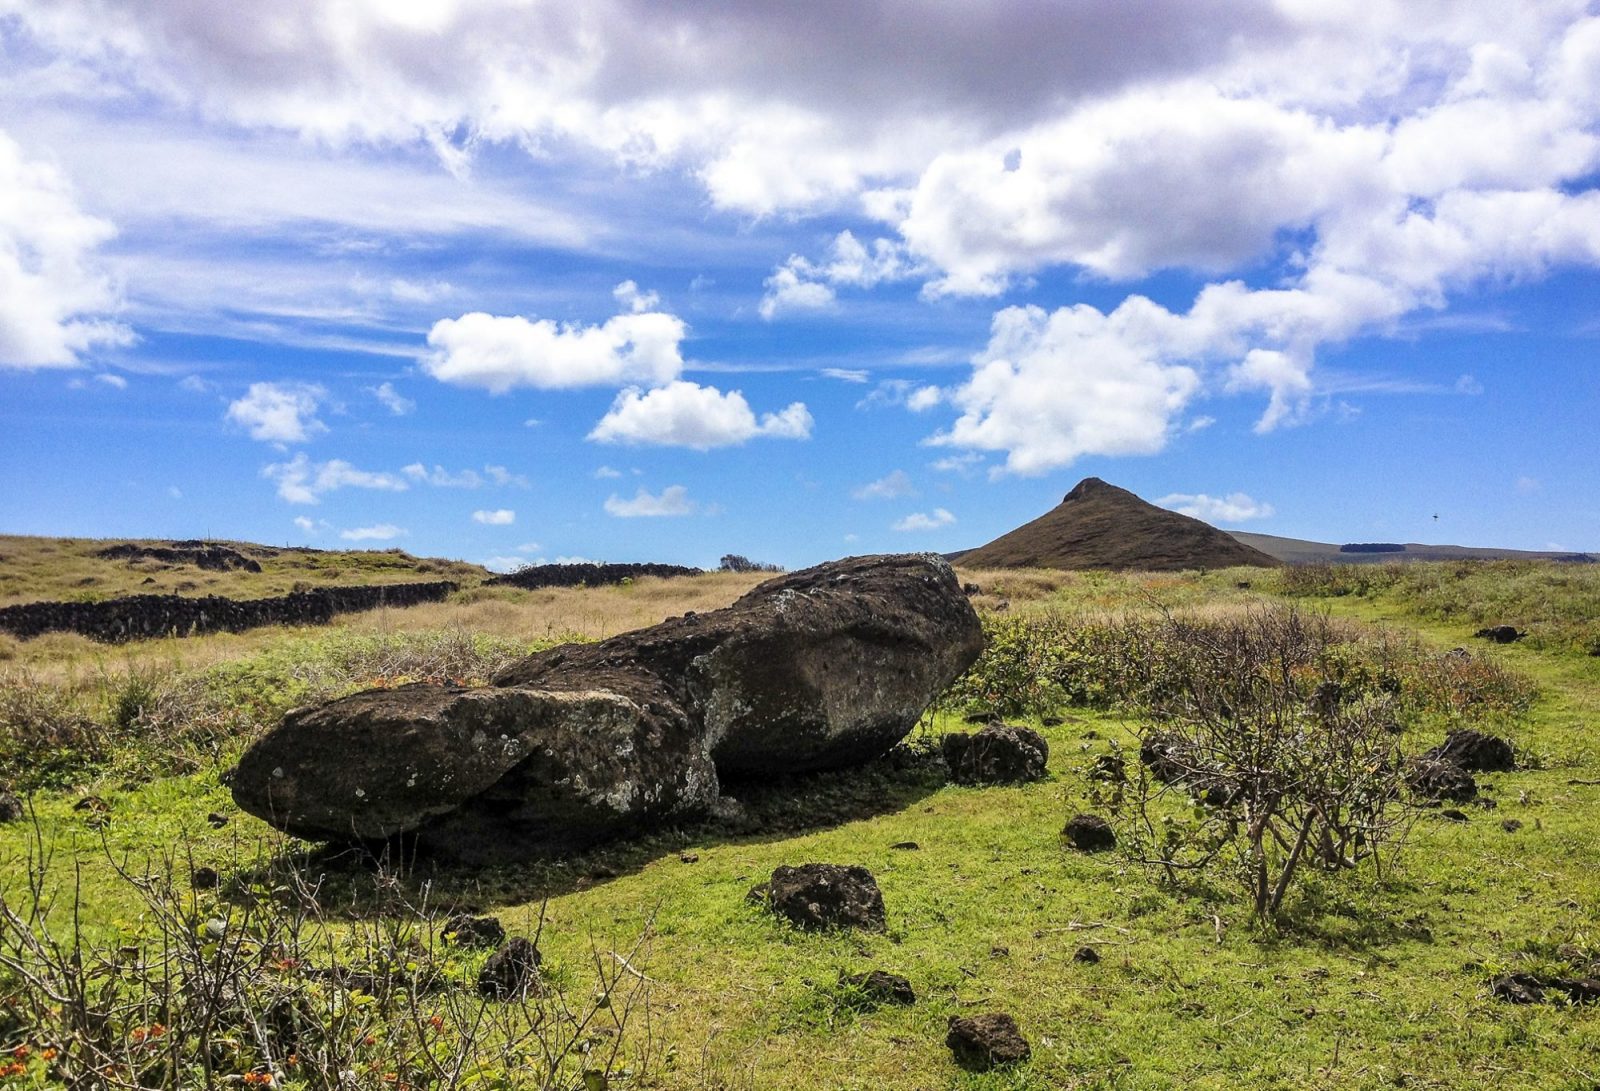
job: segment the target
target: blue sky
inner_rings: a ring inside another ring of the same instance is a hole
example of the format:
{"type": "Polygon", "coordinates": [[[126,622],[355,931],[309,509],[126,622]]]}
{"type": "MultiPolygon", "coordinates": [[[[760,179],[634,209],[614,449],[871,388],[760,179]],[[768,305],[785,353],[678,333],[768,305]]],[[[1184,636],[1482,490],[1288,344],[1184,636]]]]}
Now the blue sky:
{"type": "Polygon", "coordinates": [[[182,0],[64,4],[0,1],[0,531],[37,534],[238,538],[273,543],[402,548],[505,566],[567,557],[711,564],[728,551],[795,567],[848,553],[972,547],[1042,513],[1090,474],[1231,528],[1327,540],[1437,541],[1538,549],[1600,549],[1600,5],[1159,0],[1133,8],[1084,2],[745,4],[476,0],[423,4],[278,2],[241,9],[182,0]]]}

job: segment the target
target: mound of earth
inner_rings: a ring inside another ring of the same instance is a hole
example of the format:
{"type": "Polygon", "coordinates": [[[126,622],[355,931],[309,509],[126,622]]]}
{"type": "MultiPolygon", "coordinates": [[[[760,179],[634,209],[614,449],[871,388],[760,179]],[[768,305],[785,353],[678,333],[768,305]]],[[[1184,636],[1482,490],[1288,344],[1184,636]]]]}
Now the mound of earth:
{"type": "Polygon", "coordinates": [[[1282,562],[1201,521],[1152,505],[1129,491],[1089,477],[1074,487],[1055,509],[987,544],[959,555],[959,564],[974,568],[1040,567],[1045,568],[1175,571],[1246,566],[1275,567],[1282,562]]]}

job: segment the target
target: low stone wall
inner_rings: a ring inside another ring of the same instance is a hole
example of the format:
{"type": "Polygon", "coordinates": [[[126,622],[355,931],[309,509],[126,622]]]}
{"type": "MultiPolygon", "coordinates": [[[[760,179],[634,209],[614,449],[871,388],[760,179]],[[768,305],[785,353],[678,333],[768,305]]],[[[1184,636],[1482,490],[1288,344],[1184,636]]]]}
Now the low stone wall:
{"type": "Polygon", "coordinates": [[[362,611],[384,606],[401,607],[442,600],[458,588],[454,582],[438,582],[321,588],[270,598],[235,600],[217,596],[140,595],[93,603],[41,602],[0,608],[0,630],[23,639],[60,631],[79,633],[94,640],[111,643],[170,636],[187,636],[220,631],[236,632],[260,626],[326,624],[337,614],[362,611]]]}
{"type": "Polygon", "coordinates": [[[525,567],[509,574],[493,577],[486,581],[486,585],[516,586],[526,589],[553,587],[595,586],[620,583],[624,580],[649,576],[665,578],[703,574],[700,569],[666,564],[642,563],[618,564],[554,564],[525,567]]]}

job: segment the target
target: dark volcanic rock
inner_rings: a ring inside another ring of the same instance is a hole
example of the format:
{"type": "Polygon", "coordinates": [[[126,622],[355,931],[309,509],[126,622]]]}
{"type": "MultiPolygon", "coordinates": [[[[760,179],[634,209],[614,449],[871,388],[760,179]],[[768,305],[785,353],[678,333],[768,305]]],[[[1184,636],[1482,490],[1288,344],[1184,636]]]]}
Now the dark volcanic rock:
{"type": "Polygon", "coordinates": [[[886,929],[886,913],[882,895],[872,874],[865,867],[825,864],[809,864],[796,867],[781,866],[775,870],[767,887],[767,899],[772,909],[795,925],[808,930],[847,928],[881,931],[886,929]]]}
{"type": "Polygon", "coordinates": [[[982,647],[982,629],[947,563],[930,554],[847,559],[767,581],[724,610],[683,617],[594,644],[567,645],[528,657],[500,672],[490,687],[475,689],[421,684],[364,693],[292,714],[244,754],[232,782],[240,807],[300,837],[362,841],[415,832],[423,847],[463,862],[512,858],[578,847],[636,824],[714,808],[721,777],[784,774],[853,764],[881,755],[904,737],[937,694],[974,661],[982,647]]]}
{"type": "Polygon", "coordinates": [[[0,823],[7,823],[19,820],[24,817],[25,809],[21,799],[9,791],[0,791],[0,823]]]}
{"type": "Polygon", "coordinates": [[[1525,973],[1510,973],[1494,979],[1490,984],[1490,994],[1495,998],[1508,1003],[1519,1004],[1539,1003],[1544,998],[1544,983],[1536,975],[1525,973]]]}
{"type": "Polygon", "coordinates": [[[1527,635],[1510,625],[1497,625],[1484,628],[1475,632],[1475,637],[1489,640],[1494,643],[1503,644],[1513,643],[1527,635]]]}
{"type": "Polygon", "coordinates": [[[869,1000],[875,1003],[891,1003],[910,1005],[915,1003],[915,993],[907,978],[880,970],[873,971],[844,978],[844,983],[857,989],[869,1000]]]}
{"type": "Polygon", "coordinates": [[[469,914],[458,914],[448,918],[441,927],[440,937],[442,941],[464,947],[498,947],[505,942],[506,934],[500,921],[493,917],[476,918],[469,914]]]}
{"type": "Polygon", "coordinates": [[[953,780],[961,784],[1013,784],[1035,781],[1044,777],[1048,755],[1048,743],[1039,733],[1024,727],[993,723],[974,734],[956,732],[945,735],[941,741],[941,749],[953,780]]]}
{"type": "Polygon", "coordinates": [[[1069,820],[1062,831],[1062,835],[1073,847],[1085,852],[1097,852],[1115,848],[1116,839],[1113,829],[1107,820],[1097,815],[1080,814],[1069,820]]]}
{"type": "Polygon", "coordinates": [[[519,937],[511,940],[492,954],[485,963],[479,976],[478,987],[480,994],[492,999],[505,1000],[520,999],[541,994],[543,990],[539,969],[542,960],[539,951],[529,940],[519,937]]]}
{"type": "Polygon", "coordinates": [[[1471,802],[1477,795],[1477,784],[1471,773],[1452,762],[1421,758],[1414,761],[1407,772],[1407,784],[1420,799],[1435,802],[1471,802]]]}
{"type": "Polygon", "coordinates": [[[657,688],[661,698],[691,712],[702,727],[719,773],[728,778],[789,773],[854,764],[885,752],[905,736],[932,699],[974,661],[982,648],[982,628],[948,564],[932,554],[850,558],[768,580],[722,611],[686,616],[592,645],[568,645],[529,657],[496,675],[494,685],[554,689],[609,689],[620,679],[640,679],[657,688]]]}
{"type": "Polygon", "coordinates": [[[1425,752],[1420,758],[1425,761],[1444,761],[1451,762],[1470,772],[1497,772],[1512,771],[1516,768],[1512,745],[1504,739],[1474,730],[1456,730],[1448,732],[1444,743],[1425,752]]]}
{"type": "Polygon", "coordinates": [[[1031,1052],[1013,1017],[1004,1013],[991,1013],[968,1017],[950,1017],[946,1042],[959,1066],[970,1071],[981,1071],[1026,1060],[1031,1052]]]}

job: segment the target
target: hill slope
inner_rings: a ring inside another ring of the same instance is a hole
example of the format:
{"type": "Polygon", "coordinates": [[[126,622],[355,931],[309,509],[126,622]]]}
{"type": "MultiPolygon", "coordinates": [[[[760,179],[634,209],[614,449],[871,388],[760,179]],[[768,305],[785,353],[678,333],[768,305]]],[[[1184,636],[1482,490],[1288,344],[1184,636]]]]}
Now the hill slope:
{"type": "Polygon", "coordinates": [[[982,546],[959,555],[960,564],[967,567],[1038,567],[1068,569],[1125,569],[1171,571],[1247,566],[1273,567],[1282,562],[1201,521],[1152,505],[1130,492],[1095,478],[1087,478],[1073,488],[1056,509],[982,546]]]}
{"type": "Polygon", "coordinates": [[[1551,560],[1576,563],[1592,563],[1595,558],[1585,553],[1529,551],[1508,549],[1405,543],[1403,549],[1383,552],[1342,552],[1340,545],[1247,532],[1230,532],[1233,538],[1289,564],[1327,563],[1358,564],[1475,559],[1551,560]]]}

